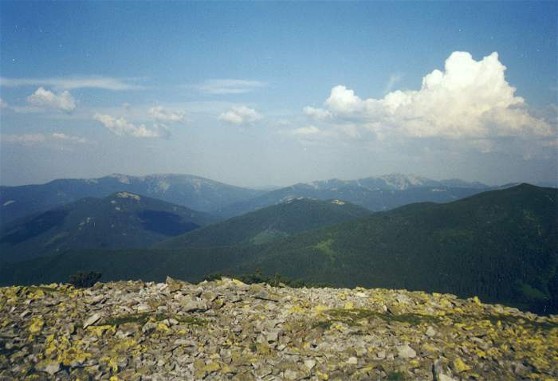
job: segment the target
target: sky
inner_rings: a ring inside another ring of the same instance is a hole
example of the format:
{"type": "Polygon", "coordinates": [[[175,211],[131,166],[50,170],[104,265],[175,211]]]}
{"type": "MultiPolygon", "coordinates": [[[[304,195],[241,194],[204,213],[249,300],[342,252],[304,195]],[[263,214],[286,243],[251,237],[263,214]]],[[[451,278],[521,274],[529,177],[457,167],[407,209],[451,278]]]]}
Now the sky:
{"type": "Polygon", "coordinates": [[[385,2],[381,1],[275,2],[55,1],[0,1],[0,185],[43,183],[58,178],[93,178],[115,173],[142,175],[165,173],[192,174],[235,185],[252,187],[277,186],[335,178],[348,180],[394,173],[414,174],[435,179],[457,178],[494,185],[512,182],[558,182],[558,2],[385,2]]]}

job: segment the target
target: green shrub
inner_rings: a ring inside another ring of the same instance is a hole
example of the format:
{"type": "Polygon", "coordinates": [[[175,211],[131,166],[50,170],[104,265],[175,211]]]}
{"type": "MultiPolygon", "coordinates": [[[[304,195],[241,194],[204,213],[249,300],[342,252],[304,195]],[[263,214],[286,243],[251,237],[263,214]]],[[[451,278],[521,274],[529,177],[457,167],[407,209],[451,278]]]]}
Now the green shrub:
{"type": "Polygon", "coordinates": [[[69,281],[70,284],[77,288],[87,288],[91,287],[101,278],[102,274],[98,272],[77,272],[70,276],[69,281]]]}

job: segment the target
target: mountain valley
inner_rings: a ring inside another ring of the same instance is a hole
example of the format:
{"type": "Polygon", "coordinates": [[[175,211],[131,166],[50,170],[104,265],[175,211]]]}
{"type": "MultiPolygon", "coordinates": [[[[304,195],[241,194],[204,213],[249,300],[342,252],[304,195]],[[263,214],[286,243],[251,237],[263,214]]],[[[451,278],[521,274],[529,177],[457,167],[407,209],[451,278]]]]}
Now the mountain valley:
{"type": "MultiPolygon", "coordinates": [[[[391,210],[376,213],[339,199],[324,201],[297,197],[226,220],[211,220],[207,215],[187,210],[202,219],[189,221],[203,227],[182,234],[173,226],[171,235],[152,231],[164,225],[155,218],[152,223],[140,218],[137,245],[127,244],[121,231],[102,231],[99,236],[86,236],[74,228],[88,217],[73,218],[74,226],[61,229],[56,220],[63,218],[49,211],[52,227],[41,225],[41,220],[32,219],[2,234],[3,253],[9,245],[19,246],[21,254],[26,244],[26,254],[4,256],[0,268],[0,285],[61,282],[77,271],[97,271],[103,273],[103,280],[134,279],[161,280],[169,276],[196,282],[211,274],[226,274],[232,276],[257,273],[267,277],[279,276],[308,284],[326,284],[341,287],[379,287],[454,293],[463,297],[478,296],[487,301],[507,304],[542,313],[558,312],[557,190],[524,184],[482,192],[463,199],[447,203],[414,203],[391,210]],[[65,244],[51,246],[54,236],[65,244]],[[114,243],[102,247],[98,244],[109,239],[114,243]],[[74,238],[59,238],[63,231],[74,238]],[[36,233],[36,237],[21,238],[36,233]]],[[[134,234],[126,233],[131,240],[134,234]]]]}

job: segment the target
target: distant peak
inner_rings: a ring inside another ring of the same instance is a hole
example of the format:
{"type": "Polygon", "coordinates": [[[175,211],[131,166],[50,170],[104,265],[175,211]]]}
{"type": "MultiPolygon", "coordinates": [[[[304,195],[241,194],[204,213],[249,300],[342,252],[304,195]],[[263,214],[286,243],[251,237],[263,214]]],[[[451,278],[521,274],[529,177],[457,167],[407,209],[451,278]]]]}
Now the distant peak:
{"type": "Polygon", "coordinates": [[[116,194],[117,199],[118,198],[131,199],[138,201],[142,200],[140,199],[142,198],[138,195],[128,192],[120,192],[116,194]]]}
{"type": "Polygon", "coordinates": [[[130,176],[122,174],[111,174],[109,177],[115,178],[117,181],[123,184],[129,184],[131,183],[130,176]]]}

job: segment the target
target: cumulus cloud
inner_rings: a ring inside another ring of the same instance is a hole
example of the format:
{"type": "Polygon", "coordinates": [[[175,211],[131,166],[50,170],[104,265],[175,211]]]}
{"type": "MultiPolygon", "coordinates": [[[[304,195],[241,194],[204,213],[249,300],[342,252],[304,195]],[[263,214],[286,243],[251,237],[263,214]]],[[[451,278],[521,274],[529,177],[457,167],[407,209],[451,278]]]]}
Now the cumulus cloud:
{"type": "Polygon", "coordinates": [[[154,119],[158,121],[165,122],[183,122],[185,119],[185,114],[182,112],[173,111],[165,109],[161,106],[155,106],[149,109],[149,115],[154,119]]]}
{"type": "Polygon", "coordinates": [[[18,135],[12,134],[4,134],[0,136],[0,140],[3,142],[8,143],[20,144],[29,146],[38,144],[61,141],[72,143],[83,144],[88,142],[85,138],[54,132],[56,133],[46,134],[41,133],[23,134],[18,135]]]}
{"type": "Polygon", "coordinates": [[[130,79],[122,79],[110,77],[98,76],[72,76],[70,77],[38,78],[10,78],[0,77],[0,86],[7,87],[40,86],[46,86],[64,90],[70,90],[84,88],[93,88],[113,91],[117,91],[141,89],[143,87],[130,83],[130,79]]]}
{"type": "Polygon", "coordinates": [[[27,97],[27,101],[30,105],[42,108],[48,108],[61,110],[66,112],[70,112],[74,110],[76,106],[75,100],[72,96],[67,90],[57,94],[51,91],[47,90],[40,86],[33,94],[27,97]]]}
{"type": "Polygon", "coordinates": [[[228,111],[223,113],[219,116],[219,120],[232,124],[237,125],[251,124],[263,118],[257,111],[251,108],[244,106],[235,106],[228,111]]]}
{"type": "Polygon", "coordinates": [[[249,80],[227,79],[211,79],[195,86],[199,91],[205,94],[220,95],[248,93],[267,86],[265,82],[249,80]]]}
{"type": "Polygon", "coordinates": [[[1,97],[0,99],[0,109],[4,109],[9,107],[7,103],[8,102],[5,102],[1,97]]]}
{"type": "Polygon", "coordinates": [[[140,138],[155,138],[168,137],[170,134],[168,127],[163,124],[155,123],[150,129],[143,124],[138,125],[130,122],[123,118],[116,118],[110,115],[98,113],[94,115],[94,119],[102,124],[103,126],[116,135],[121,136],[128,136],[140,138]]]}
{"type": "Polygon", "coordinates": [[[524,99],[515,95],[516,89],[507,82],[504,75],[506,68],[500,61],[496,51],[476,62],[468,52],[454,52],[446,59],[444,70],[435,70],[424,76],[420,90],[396,91],[390,92],[380,99],[361,99],[353,90],[341,85],[334,87],[324,104],[325,109],[313,109],[312,113],[329,113],[337,121],[357,121],[362,128],[369,129],[380,135],[394,133],[410,137],[475,138],[485,138],[509,136],[550,136],[553,132],[548,123],[531,115],[528,111],[524,99]]]}

